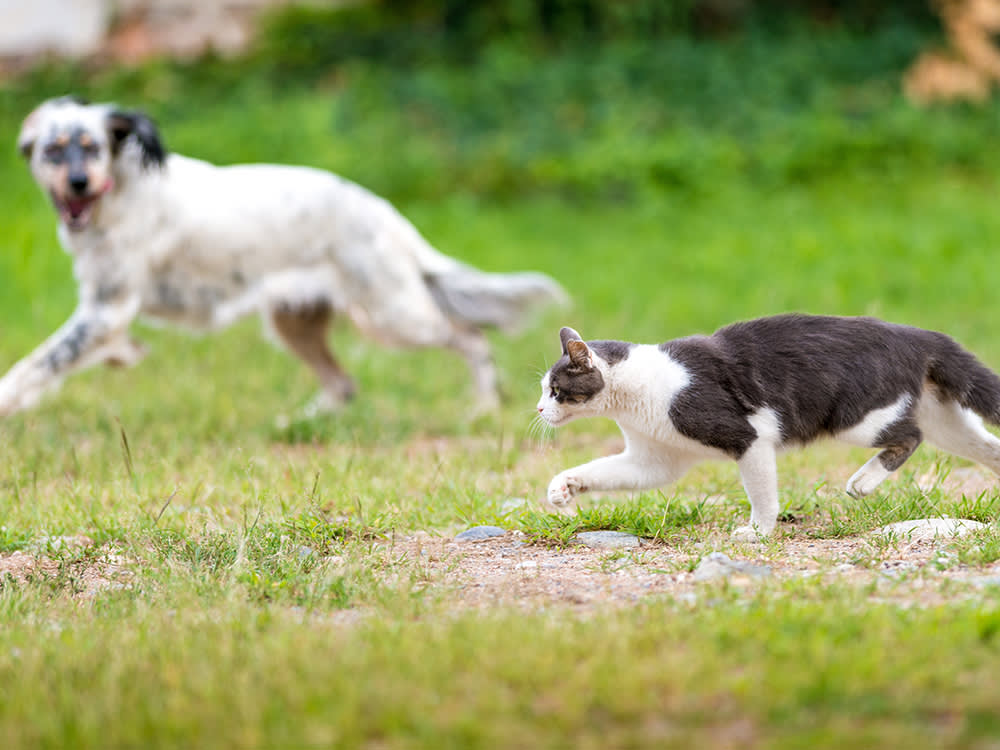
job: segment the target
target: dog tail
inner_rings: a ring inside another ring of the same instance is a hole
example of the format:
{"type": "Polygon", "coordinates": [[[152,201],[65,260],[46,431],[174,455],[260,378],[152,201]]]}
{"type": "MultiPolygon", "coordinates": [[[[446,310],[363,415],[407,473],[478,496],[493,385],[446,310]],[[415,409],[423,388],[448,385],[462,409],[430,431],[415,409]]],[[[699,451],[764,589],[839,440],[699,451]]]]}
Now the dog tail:
{"type": "Polygon", "coordinates": [[[424,273],[424,277],[428,287],[440,307],[452,319],[478,328],[493,327],[509,332],[517,329],[535,311],[549,304],[565,304],[569,298],[561,286],[549,276],[536,272],[496,273],[485,272],[463,264],[455,263],[448,268],[424,273]]]}

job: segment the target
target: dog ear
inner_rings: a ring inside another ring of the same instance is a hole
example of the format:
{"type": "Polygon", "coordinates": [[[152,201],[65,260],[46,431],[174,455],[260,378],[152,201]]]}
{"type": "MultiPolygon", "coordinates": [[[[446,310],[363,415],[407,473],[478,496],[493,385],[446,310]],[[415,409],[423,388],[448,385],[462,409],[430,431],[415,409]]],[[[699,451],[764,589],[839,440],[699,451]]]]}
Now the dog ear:
{"type": "Polygon", "coordinates": [[[115,110],[108,114],[107,125],[113,153],[117,155],[124,143],[130,137],[134,137],[140,148],[142,167],[162,166],[166,158],[166,148],[152,119],[140,112],[128,112],[115,110]]]}
{"type": "Polygon", "coordinates": [[[17,142],[18,150],[25,159],[30,159],[36,142],[39,136],[41,127],[40,122],[41,118],[40,113],[41,106],[32,111],[24,120],[17,142]]]}

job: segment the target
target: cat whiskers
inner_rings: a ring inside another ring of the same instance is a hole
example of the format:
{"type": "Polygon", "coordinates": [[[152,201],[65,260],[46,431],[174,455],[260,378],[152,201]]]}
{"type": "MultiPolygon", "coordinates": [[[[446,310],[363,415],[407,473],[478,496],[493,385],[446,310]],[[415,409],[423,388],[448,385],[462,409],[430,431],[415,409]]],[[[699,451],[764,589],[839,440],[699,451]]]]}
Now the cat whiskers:
{"type": "Polygon", "coordinates": [[[555,432],[555,428],[542,418],[541,414],[536,413],[530,423],[527,429],[527,437],[539,445],[552,440],[555,432]]]}

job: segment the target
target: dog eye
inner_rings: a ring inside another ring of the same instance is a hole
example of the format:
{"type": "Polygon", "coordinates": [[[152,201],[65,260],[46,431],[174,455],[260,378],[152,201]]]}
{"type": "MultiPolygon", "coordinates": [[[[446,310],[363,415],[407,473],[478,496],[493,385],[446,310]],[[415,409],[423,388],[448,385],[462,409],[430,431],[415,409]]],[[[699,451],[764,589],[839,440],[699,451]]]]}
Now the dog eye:
{"type": "Polygon", "coordinates": [[[43,153],[46,158],[51,161],[58,161],[62,159],[64,155],[64,149],[61,145],[53,143],[46,146],[43,153]]]}

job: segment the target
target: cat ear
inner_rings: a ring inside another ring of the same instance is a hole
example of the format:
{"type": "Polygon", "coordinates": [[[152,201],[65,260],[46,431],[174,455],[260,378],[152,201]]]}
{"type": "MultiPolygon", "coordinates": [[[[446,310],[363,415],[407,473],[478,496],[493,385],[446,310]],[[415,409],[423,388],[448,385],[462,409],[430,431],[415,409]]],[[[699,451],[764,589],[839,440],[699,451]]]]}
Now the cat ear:
{"type": "Polygon", "coordinates": [[[573,329],[568,327],[563,327],[560,331],[560,337],[562,348],[562,354],[568,354],[567,345],[569,341],[582,341],[582,337],[573,329]]]}
{"type": "Polygon", "coordinates": [[[575,366],[585,370],[589,370],[593,369],[593,361],[591,351],[582,340],[571,340],[567,342],[567,352],[571,362],[575,366]]]}

